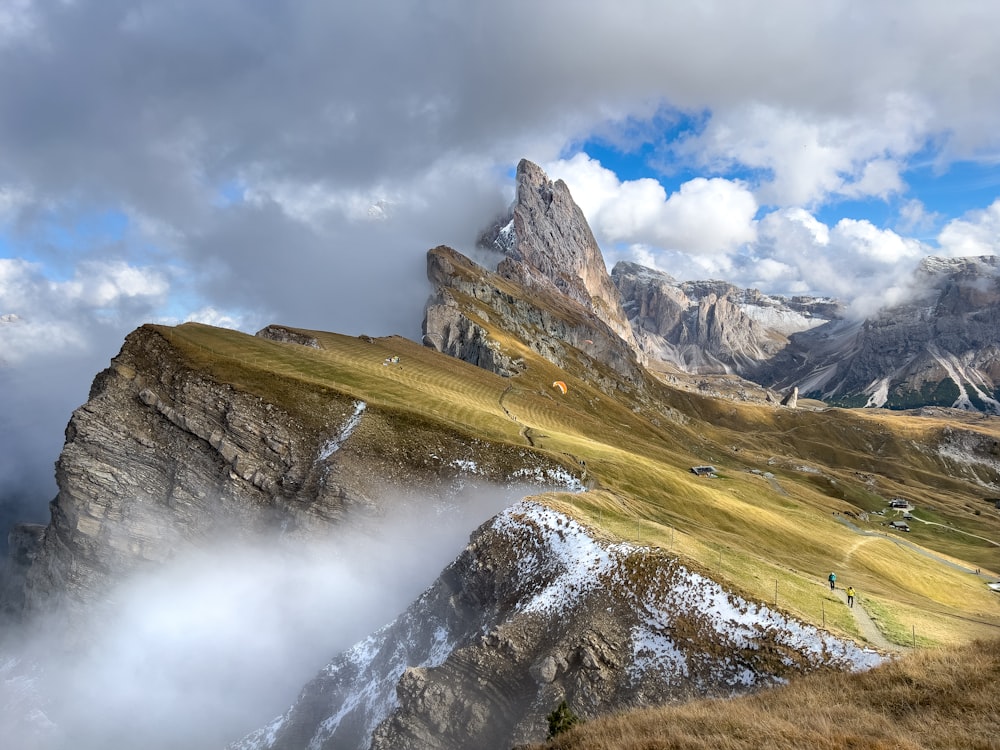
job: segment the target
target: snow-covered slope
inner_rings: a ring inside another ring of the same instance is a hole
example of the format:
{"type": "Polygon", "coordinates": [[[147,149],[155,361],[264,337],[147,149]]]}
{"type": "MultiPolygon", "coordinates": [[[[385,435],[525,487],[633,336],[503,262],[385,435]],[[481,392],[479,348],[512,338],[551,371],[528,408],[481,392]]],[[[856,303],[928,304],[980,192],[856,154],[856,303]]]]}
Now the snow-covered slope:
{"type": "Polygon", "coordinates": [[[729,592],[659,550],[601,541],[571,518],[540,502],[524,500],[478,529],[467,549],[401,617],[337,658],[304,688],[298,700],[282,717],[232,745],[231,750],[462,748],[503,748],[545,737],[545,718],[564,698],[583,717],[640,704],[694,695],[738,693],[823,666],[859,671],[877,665],[883,657],[729,592]]]}

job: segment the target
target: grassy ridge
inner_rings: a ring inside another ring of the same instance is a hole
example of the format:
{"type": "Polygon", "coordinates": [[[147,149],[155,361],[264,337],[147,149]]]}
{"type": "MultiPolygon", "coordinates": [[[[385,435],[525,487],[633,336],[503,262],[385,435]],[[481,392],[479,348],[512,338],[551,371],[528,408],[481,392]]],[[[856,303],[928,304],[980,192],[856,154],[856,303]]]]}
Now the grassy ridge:
{"type": "Polygon", "coordinates": [[[949,644],[1000,634],[1000,599],[977,577],[942,560],[957,560],[967,568],[1000,569],[997,548],[959,531],[1000,539],[1000,515],[990,512],[974,479],[950,474],[940,458],[925,449],[944,428],[954,426],[1000,436],[992,420],[963,423],[898,414],[795,410],[724,401],[657,386],[640,393],[623,388],[616,399],[547,361],[512,339],[503,346],[524,359],[527,369],[515,378],[503,378],[401,338],[367,339],[310,331],[319,348],[278,342],[196,324],[157,330],[191,361],[217,379],[270,400],[326,430],[332,418],[327,403],[338,403],[337,416],[351,399],[361,399],[412,428],[352,438],[370,440],[373,451],[386,441],[403,444],[401,450],[427,451],[427,436],[441,430],[475,440],[539,451],[567,465],[585,467],[596,489],[561,499],[564,508],[599,533],[671,550],[691,565],[744,594],[778,606],[807,621],[853,637],[861,637],[852,616],[824,585],[830,569],[879,607],[879,621],[887,638],[905,643],[949,644]],[[895,494],[910,498],[941,526],[915,524],[907,540],[934,551],[931,558],[880,525],[881,517],[860,518],[860,512],[880,509],[895,494]],[[719,478],[696,477],[688,468],[707,462],[719,467],[719,478]],[[564,380],[570,388],[564,396],[552,387],[553,380],[564,380]],[[853,527],[841,522],[850,510],[853,527]],[[988,509],[978,517],[970,508],[988,509]]]}
{"type": "Polygon", "coordinates": [[[766,747],[773,750],[808,748],[827,750],[855,750],[939,748],[997,748],[1000,744],[1000,712],[996,707],[996,686],[1000,680],[1000,640],[915,653],[862,674],[817,674],[794,680],[790,685],[737,699],[696,701],[678,706],[646,709],[582,723],[545,745],[534,746],[535,750],[746,750],[766,747]]]}

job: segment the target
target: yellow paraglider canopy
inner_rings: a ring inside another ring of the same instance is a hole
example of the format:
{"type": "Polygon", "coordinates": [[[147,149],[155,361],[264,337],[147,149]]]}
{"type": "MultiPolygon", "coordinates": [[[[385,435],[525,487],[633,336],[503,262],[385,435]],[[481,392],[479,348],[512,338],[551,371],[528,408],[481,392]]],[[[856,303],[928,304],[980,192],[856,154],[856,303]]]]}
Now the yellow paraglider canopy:
{"type": "Polygon", "coordinates": [[[564,381],[554,381],[551,387],[558,389],[564,396],[567,392],[567,387],[564,381]]]}

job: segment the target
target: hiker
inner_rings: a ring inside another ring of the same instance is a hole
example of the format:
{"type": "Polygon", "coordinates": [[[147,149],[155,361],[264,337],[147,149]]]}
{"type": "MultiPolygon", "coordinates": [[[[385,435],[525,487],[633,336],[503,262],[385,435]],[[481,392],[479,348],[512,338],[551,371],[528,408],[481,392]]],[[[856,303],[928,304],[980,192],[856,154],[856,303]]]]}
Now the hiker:
{"type": "Polygon", "coordinates": [[[847,595],[847,601],[849,606],[853,608],[855,595],[855,591],[853,586],[849,586],[846,591],[847,595]]]}
{"type": "Polygon", "coordinates": [[[828,580],[830,585],[830,589],[833,590],[835,589],[836,576],[835,573],[831,572],[828,577],[828,580]]]}

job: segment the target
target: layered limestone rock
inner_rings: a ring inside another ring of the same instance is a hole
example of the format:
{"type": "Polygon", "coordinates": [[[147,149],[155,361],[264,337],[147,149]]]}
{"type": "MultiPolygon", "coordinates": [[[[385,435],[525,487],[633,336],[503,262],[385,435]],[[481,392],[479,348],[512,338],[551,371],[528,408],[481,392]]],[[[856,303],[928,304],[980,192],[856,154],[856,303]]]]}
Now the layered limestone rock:
{"type": "Polygon", "coordinates": [[[304,688],[298,700],[281,718],[231,746],[231,750],[298,750],[303,747],[344,750],[508,749],[517,743],[543,740],[547,731],[545,717],[564,699],[582,719],[632,707],[698,696],[739,694],[818,668],[863,669],[878,663],[882,657],[728,592],[659,551],[599,541],[573,519],[530,499],[504,512],[479,529],[464,552],[398,620],[338,657],[304,688]]]}
{"type": "Polygon", "coordinates": [[[801,392],[848,406],[883,406],[901,408],[940,405],[1000,414],[1000,277],[1000,258],[988,256],[979,258],[925,259],[907,284],[911,289],[908,299],[861,321],[842,321],[792,336],[789,347],[752,375],[756,381],[779,387],[798,382],[801,392]]]}
{"type": "Polygon", "coordinates": [[[529,292],[540,291],[549,296],[554,288],[593,313],[629,344],[633,344],[632,333],[621,305],[618,293],[609,275],[600,249],[582,212],[562,180],[552,181],[539,166],[527,160],[521,160],[516,171],[516,198],[508,214],[500,219],[481,239],[481,245],[502,251],[507,257],[498,266],[497,271],[502,277],[515,280],[529,292]]]}
{"type": "Polygon", "coordinates": [[[566,369],[584,368],[594,383],[609,390],[615,386],[601,370],[604,366],[633,383],[642,379],[641,368],[631,347],[591,309],[558,292],[552,284],[542,287],[524,278],[507,277],[486,270],[451,248],[439,247],[428,252],[428,277],[436,291],[426,306],[423,327],[425,344],[445,353],[505,376],[516,375],[523,366],[513,349],[503,347],[502,341],[513,337],[550,361],[566,369]]]}
{"type": "Polygon", "coordinates": [[[788,335],[820,326],[839,314],[839,308],[834,301],[807,297],[785,298],[768,296],[754,289],[742,289],[723,281],[697,281],[679,282],[668,275],[633,263],[619,262],[612,271],[612,276],[640,346],[650,360],[670,363],[687,372],[700,374],[731,373],[745,374],[751,372],[762,362],[770,359],[788,345],[788,335]]]}
{"type": "Polygon", "coordinates": [[[423,343],[450,355],[505,376],[516,375],[523,367],[516,352],[502,342],[512,337],[564,369],[583,371],[596,386],[613,392],[618,377],[635,384],[644,379],[638,348],[597,244],[583,214],[562,181],[552,182],[537,165],[522,159],[517,170],[517,197],[509,212],[481,237],[481,245],[504,254],[494,271],[481,267],[451,248],[439,247],[428,252],[428,277],[435,289],[427,304],[423,325],[423,343]],[[601,371],[608,367],[614,375],[601,371]]]}
{"type": "MultiPolygon", "coordinates": [[[[60,492],[51,506],[51,521],[31,550],[32,561],[24,577],[25,604],[28,612],[64,603],[70,612],[85,610],[132,570],[164,561],[182,550],[278,528],[284,536],[309,535],[327,530],[347,519],[391,512],[394,505],[420,501],[445,494],[458,481],[505,482],[517,468],[543,469],[557,465],[551,460],[511,446],[469,442],[467,436],[429,422],[414,424],[404,416],[381,411],[328,387],[308,387],[268,371],[248,376],[260,389],[238,387],[213,377],[211,368],[195,364],[170,339],[171,330],[146,325],[131,334],[109,368],[96,377],[88,401],[73,413],[55,472],[60,492]],[[475,477],[447,465],[447,456],[459,456],[476,469],[475,477]],[[396,440],[399,419],[406,423],[407,441],[396,440]],[[276,398],[290,387],[295,397],[276,398]]],[[[272,328],[261,337],[314,345],[303,332],[272,328]]]]}
{"type": "MultiPolygon", "coordinates": [[[[287,510],[289,502],[306,490],[332,515],[349,502],[365,502],[364,497],[321,486],[322,465],[317,463],[322,437],[294,416],[251,394],[214,381],[205,371],[194,370],[157,330],[145,326],[130,335],[109,368],[96,377],[87,403],[75,411],[66,430],[66,442],[55,468],[59,493],[51,508],[52,518],[43,536],[41,550],[28,575],[28,600],[39,606],[53,594],[79,604],[95,600],[114,581],[141,564],[162,561],[186,545],[205,543],[214,535],[247,533],[266,527],[287,510]]],[[[330,411],[345,422],[351,406],[342,403],[330,411]]]]}

